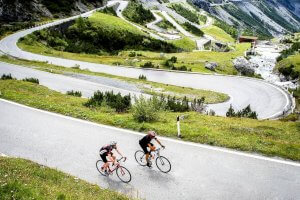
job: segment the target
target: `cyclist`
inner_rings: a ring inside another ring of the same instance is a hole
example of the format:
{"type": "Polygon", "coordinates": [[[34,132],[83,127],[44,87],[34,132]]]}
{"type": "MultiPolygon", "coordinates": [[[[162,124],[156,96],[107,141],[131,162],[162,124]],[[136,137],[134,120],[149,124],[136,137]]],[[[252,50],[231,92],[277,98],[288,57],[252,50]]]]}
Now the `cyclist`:
{"type": "Polygon", "coordinates": [[[148,160],[148,159],[150,155],[150,151],[155,151],[156,147],[151,143],[151,140],[154,139],[159,143],[162,148],[165,148],[165,146],[161,144],[161,142],[156,138],[157,134],[155,131],[149,131],[147,135],[145,136],[140,140],[139,139],[139,143],[141,147],[146,155],[145,160],[146,158],[147,166],[150,167],[151,167],[151,165],[149,161],[148,160]],[[149,152],[147,148],[147,146],[150,150],[149,152]]]}
{"type": "Polygon", "coordinates": [[[112,150],[116,150],[118,154],[122,157],[123,157],[119,150],[118,150],[117,146],[117,142],[113,141],[109,144],[104,146],[100,149],[100,156],[104,163],[104,164],[101,168],[101,170],[107,172],[107,168],[109,167],[109,161],[108,163],[107,158],[113,163],[114,166],[116,158],[117,157],[113,156],[112,150]]]}

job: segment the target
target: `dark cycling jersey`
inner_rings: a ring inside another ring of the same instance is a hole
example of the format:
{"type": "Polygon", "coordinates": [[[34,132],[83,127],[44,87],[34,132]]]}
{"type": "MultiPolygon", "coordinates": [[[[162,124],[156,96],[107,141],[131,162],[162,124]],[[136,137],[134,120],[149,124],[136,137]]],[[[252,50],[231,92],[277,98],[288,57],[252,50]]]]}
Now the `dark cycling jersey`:
{"type": "Polygon", "coordinates": [[[152,136],[149,134],[145,136],[139,141],[140,145],[146,146],[150,143],[152,139],[156,139],[156,137],[152,136]]]}
{"type": "Polygon", "coordinates": [[[107,157],[108,154],[112,154],[111,153],[114,148],[112,145],[107,145],[103,146],[100,150],[100,155],[106,155],[107,157]]]}

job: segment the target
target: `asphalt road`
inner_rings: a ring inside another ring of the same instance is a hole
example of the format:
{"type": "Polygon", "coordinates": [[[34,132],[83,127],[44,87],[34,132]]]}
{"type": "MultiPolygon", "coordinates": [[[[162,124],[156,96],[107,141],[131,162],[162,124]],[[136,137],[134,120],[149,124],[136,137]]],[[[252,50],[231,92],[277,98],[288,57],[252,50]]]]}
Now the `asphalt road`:
{"type": "MultiPolygon", "coordinates": [[[[40,84],[54,90],[64,93],[71,90],[81,91],[83,97],[89,97],[93,95],[95,91],[99,90],[103,92],[110,91],[114,91],[114,93],[121,93],[122,95],[126,95],[131,94],[131,96],[138,96],[142,95],[140,90],[133,85],[122,81],[101,77],[78,75],[79,76],[72,75],[77,78],[75,78],[63,75],[55,74],[37,70],[31,68],[23,67],[6,63],[0,62],[0,76],[3,74],[12,74],[12,76],[18,79],[31,78],[31,77],[39,79],[40,84]]],[[[144,94],[143,95],[147,96],[149,95],[144,94]]]]}
{"type": "Polygon", "coordinates": [[[167,174],[160,173],[157,168],[150,169],[138,165],[134,158],[134,152],[139,149],[138,142],[142,134],[134,132],[96,124],[26,107],[0,100],[0,152],[10,156],[16,156],[29,159],[44,165],[58,169],[76,176],[90,182],[98,184],[103,187],[113,189],[132,196],[152,200],[211,199],[215,200],[254,199],[298,199],[300,195],[300,163],[273,159],[229,150],[191,143],[187,143],[167,138],[159,138],[167,148],[161,154],[169,158],[172,164],[172,171],[167,174]],[[120,183],[115,174],[108,178],[99,175],[95,167],[95,163],[98,158],[98,151],[100,147],[112,140],[116,140],[121,150],[129,159],[124,165],[133,173],[132,181],[128,184],[120,183]]]}
{"type": "MultiPolygon", "coordinates": [[[[201,89],[211,90],[228,94],[231,97],[229,101],[220,104],[210,105],[208,109],[211,109],[215,111],[217,115],[225,115],[231,103],[235,109],[242,109],[250,104],[253,110],[257,111],[259,119],[274,118],[279,117],[284,111],[288,111],[292,104],[290,97],[290,95],[280,88],[270,84],[261,80],[245,78],[245,77],[215,75],[197,74],[174,72],[154,70],[112,66],[65,59],[39,55],[28,52],[22,51],[16,44],[19,38],[26,36],[36,30],[38,30],[61,23],[65,21],[71,20],[79,16],[75,16],[64,20],[56,21],[52,23],[31,29],[18,32],[7,37],[0,41],[0,51],[13,56],[29,60],[46,61],[49,63],[67,67],[73,67],[78,64],[83,69],[88,69],[97,72],[102,72],[115,75],[136,78],[142,74],[146,75],[147,80],[168,84],[201,89]]],[[[83,16],[89,16],[93,11],[80,15],[83,16]]],[[[123,6],[126,4],[119,4],[123,6]]]]}

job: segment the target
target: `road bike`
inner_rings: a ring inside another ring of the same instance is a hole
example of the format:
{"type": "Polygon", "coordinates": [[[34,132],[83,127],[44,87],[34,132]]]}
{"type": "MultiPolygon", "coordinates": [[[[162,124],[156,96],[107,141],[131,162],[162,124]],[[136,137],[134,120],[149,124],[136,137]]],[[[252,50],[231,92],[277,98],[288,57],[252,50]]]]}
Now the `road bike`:
{"type": "MultiPolygon", "coordinates": [[[[109,169],[111,168],[109,166],[106,172],[103,168],[104,163],[102,159],[96,161],[96,167],[98,171],[101,175],[106,176],[113,175],[113,173],[115,170],[118,177],[121,181],[125,183],[129,183],[131,180],[131,175],[130,171],[126,168],[122,166],[121,165],[120,161],[126,162],[126,158],[124,157],[121,158],[116,160],[116,162],[113,166],[112,164],[113,169],[109,169]]],[[[111,163],[113,162],[111,161],[107,161],[111,163]]]]}
{"type": "MultiPolygon", "coordinates": [[[[160,155],[160,148],[155,149],[157,150],[151,151],[150,150],[150,155],[148,159],[149,164],[150,162],[150,166],[152,165],[151,158],[153,158],[153,160],[156,156],[155,162],[157,167],[160,171],[164,173],[168,173],[171,169],[171,164],[169,160],[165,157],[160,155]],[[154,155],[151,154],[155,153],[154,154],[154,155]]],[[[145,157],[146,155],[143,151],[139,150],[135,152],[135,158],[139,165],[140,164],[142,166],[146,166],[147,164],[145,157]]]]}

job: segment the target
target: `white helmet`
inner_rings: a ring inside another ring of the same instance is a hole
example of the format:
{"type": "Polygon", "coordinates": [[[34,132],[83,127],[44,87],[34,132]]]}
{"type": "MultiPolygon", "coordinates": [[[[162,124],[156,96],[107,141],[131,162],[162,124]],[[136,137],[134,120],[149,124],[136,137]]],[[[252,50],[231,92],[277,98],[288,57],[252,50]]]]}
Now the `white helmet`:
{"type": "Polygon", "coordinates": [[[149,131],[148,134],[154,137],[158,135],[157,134],[155,131],[149,131]]]}
{"type": "Polygon", "coordinates": [[[117,142],[115,141],[111,141],[110,144],[112,146],[116,146],[117,142]]]}

